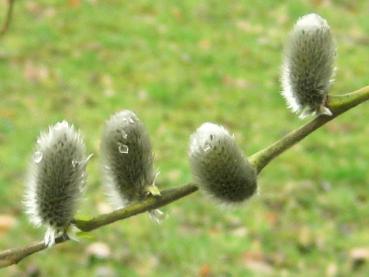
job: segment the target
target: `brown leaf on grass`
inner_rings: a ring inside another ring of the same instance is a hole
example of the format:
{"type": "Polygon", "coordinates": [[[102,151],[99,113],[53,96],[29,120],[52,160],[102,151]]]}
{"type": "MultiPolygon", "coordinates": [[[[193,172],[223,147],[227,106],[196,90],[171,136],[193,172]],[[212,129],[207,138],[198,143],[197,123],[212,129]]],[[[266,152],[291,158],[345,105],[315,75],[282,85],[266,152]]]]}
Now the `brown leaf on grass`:
{"type": "Polygon", "coordinates": [[[114,96],[116,93],[114,87],[114,85],[113,80],[111,76],[107,74],[104,74],[101,78],[101,83],[103,87],[104,91],[105,92],[103,92],[105,96],[110,97],[114,96]]]}
{"type": "Polygon", "coordinates": [[[318,6],[322,5],[325,1],[323,0],[311,0],[311,2],[314,6],[318,6]]]}
{"type": "Polygon", "coordinates": [[[248,229],[246,227],[242,226],[241,227],[237,227],[232,229],[231,231],[230,229],[230,234],[231,234],[236,237],[240,238],[245,237],[248,233],[248,229]]]}
{"type": "Polygon", "coordinates": [[[204,39],[198,42],[198,44],[199,48],[203,50],[207,50],[211,47],[211,43],[210,40],[206,39],[204,39]]]}
{"type": "Polygon", "coordinates": [[[332,277],[337,276],[338,272],[337,264],[332,262],[333,263],[328,264],[327,268],[326,269],[326,276],[328,277],[332,277]]]}
{"type": "Polygon", "coordinates": [[[51,18],[55,16],[56,15],[56,11],[54,7],[50,6],[47,6],[37,2],[40,2],[38,1],[32,1],[28,0],[27,2],[26,0],[26,8],[27,12],[31,13],[33,16],[37,16],[38,19],[40,19],[44,17],[49,18],[51,18]]]}
{"type": "Polygon", "coordinates": [[[355,124],[351,123],[348,123],[336,122],[333,121],[325,127],[328,131],[329,132],[335,134],[345,134],[351,132],[355,129],[355,124]]]}
{"type": "Polygon", "coordinates": [[[82,1],[78,0],[68,0],[68,5],[71,7],[76,7],[80,6],[80,2],[82,1]]]}
{"type": "Polygon", "coordinates": [[[273,268],[270,263],[269,263],[267,258],[262,252],[256,251],[249,251],[244,253],[243,257],[243,261],[246,268],[258,274],[268,275],[273,273],[273,268]]]}
{"type": "Polygon", "coordinates": [[[0,118],[12,118],[17,114],[14,111],[14,110],[2,108],[0,111],[0,118]]]}
{"type": "Polygon", "coordinates": [[[311,229],[306,226],[302,226],[298,231],[298,246],[301,252],[306,253],[304,252],[309,252],[316,244],[316,243],[314,239],[314,235],[311,230],[311,229]]]}
{"type": "Polygon", "coordinates": [[[279,219],[279,213],[273,211],[269,211],[265,214],[265,218],[266,220],[269,224],[269,225],[273,227],[274,226],[278,223],[279,219]]]}
{"type": "Polygon", "coordinates": [[[182,12],[177,8],[173,8],[171,11],[172,15],[176,18],[178,19],[182,18],[182,12]]]}
{"type": "Polygon", "coordinates": [[[112,277],[119,276],[113,271],[115,270],[111,267],[106,265],[101,265],[103,266],[98,266],[95,271],[95,277],[112,277]]]}
{"type": "Polygon", "coordinates": [[[145,259],[141,260],[139,266],[137,268],[137,272],[139,276],[151,276],[153,272],[156,272],[156,269],[160,262],[159,258],[155,255],[149,255],[151,256],[146,256],[145,259]]]}
{"type": "Polygon", "coordinates": [[[263,27],[262,26],[248,21],[242,20],[236,22],[236,27],[242,31],[243,31],[247,33],[252,33],[257,34],[262,32],[263,31],[263,27]]]}
{"type": "Polygon", "coordinates": [[[250,87],[250,83],[246,80],[241,78],[234,78],[231,76],[225,75],[222,80],[225,85],[230,85],[228,86],[234,87],[240,89],[244,89],[250,87]]]}
{"type": "Polygon", "coordinates": [[[174,170],[169,171],[167,174],[168,179],[172,182],[176,182],[180,179],[181,175],[181,171],[177,169],[172,169],[174,170]]]}
{"type": "Polygon", "coordinates": [[[209,265],[207,264],[205,264],[200,267],[198,276],[201,277],[210,277],[211,275],[211,269],[209,265]]]}
{"type": "Polygon", "coordinates": [[[50,75],[49,71],[47,67],[43,65],[38,65],[33,62],[34,61],[29,60],[25,62],[24,69],[24,77],[29,81],[36,82],[40,82],[44,81],[48,79],[50,75]]]}
{"type": "Polygon", "coordinates": [[[11,215],[3,214],[1,215],[0,216],[0,236],[4,235],[5,234],[15,225],[17,221],[15,217],[11,215]]]}
{"type": "Polygon", "coordinates": [[[369,248],[365,247],[356,247],[358,248],[353,248],[349,253],[350,263],[353,270],[355,270],[362,266],[363,264],[368,262],[369,260],[369,248]]]}
{"type": "Polygon", "coordinates": [[[33,14],[33,15],[37,15],[41,13],[42,11],[42,6],[38,3],[36,2],[38,1],[28,1],[25,3],[27,12],[29,12],[33,14]]]}
{"type": "Polygon", "coordinates": [[[107,266],[100,266],[96,268],[94,277],[113,277],[118,276],[111,267],[107,266]]]}
{"type": "Polygon", "coordinates": [[[86,252],[89,257],[94,257],[100,259],[107,259],[111,256],[111,252],[110,247],[106,244],[102,242],[94,242],[87,247],[86,252]]]}

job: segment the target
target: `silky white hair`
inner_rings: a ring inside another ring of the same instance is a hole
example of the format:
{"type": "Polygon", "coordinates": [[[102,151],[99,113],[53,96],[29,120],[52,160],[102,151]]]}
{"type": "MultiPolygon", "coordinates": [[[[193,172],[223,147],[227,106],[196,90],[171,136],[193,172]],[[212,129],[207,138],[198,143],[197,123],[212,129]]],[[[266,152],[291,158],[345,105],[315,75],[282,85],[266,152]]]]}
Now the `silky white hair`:
{"type": "Polygon", "coordinates": [[[201,188],[215,198],[224,203],[231,204],[239,203],[249,198],[256,192],[257,186],[257,182],[256,171],[244,156],[234,140],[234,139],[224,127],[211,123],[203,123],[190,138],[189,154],[189,158],[193,176],[198,182],[201,188]]]}
{"type": "Polygon", "coordinates": [[[285,48],[281,78],[282,90],[282,94],[286,100],[289,108],[294,112],[300,114],[300,117],[315,113],[320,114],[332,115],[331,111],[326,107],[327,95],[334,76],[335,69],[334,65],[336,53],[336,47],[331,34],[330,28],[326,20],[316,14],[312,13],[304,16],[299,19],[291,32],[285,48]]]}
{"type": "Polygon", "coordinates": [[[154,184],[156,175],[153,168],[153,157],[151,143],[147,132],[143,124],[133,111],[124,110],[111,116],[107,121],[103,131],[101,144],[102,158],[102,167],[108,194],[113,205],[117,208],[123,207],[131,202],[144,199],[148,193],[148,188],[154,184]]]}
{"type": "Polygon", "coordinates": [[[45,225],[47,229],[44,240],[46,245],[50,246],[54,244],[57,235],[66,232],[72,220],[77,208],[86,179],[86,164],[90,157],[86,157],[85,145],[81,136],[73,127],[65,121],[61,121],[50,127],[48,131],[41,133],[38,139],[30,166],[26,184],[25,204],[26,212],[29,216],[30,221],[36,226],[45,225]]]}

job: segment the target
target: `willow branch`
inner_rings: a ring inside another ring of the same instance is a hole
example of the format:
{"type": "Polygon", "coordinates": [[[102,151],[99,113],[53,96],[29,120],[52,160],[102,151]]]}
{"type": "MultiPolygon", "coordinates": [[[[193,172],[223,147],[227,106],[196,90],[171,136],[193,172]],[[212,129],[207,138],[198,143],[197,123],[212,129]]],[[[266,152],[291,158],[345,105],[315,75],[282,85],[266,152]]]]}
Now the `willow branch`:
{"type": "MultiPolygon", "coordinates": [[[[161,192],[161,196],[154,197],[154,196],[149,197],[141,202],[134,203],[126,208],[120,209],[107,214],[103,214],[89,220],[74,220],[74,223],[81,231],[88,232],[123,219],[125,219],[138,214],[155,209],[168,204],[195,192],[199,189],[194,184],[189,184],[187,185],[173,189],[165,190],[161,192]]],[[[24,247],[8,249],[0,253],[0,268],[9,266],[17,263],[27,257],[33,254],[46,249],[47,247],[43,241],[41,242],[36,242],[24,247]]],[[[70,239],[65,235],[56,238],[56,245],[67,241],[70,239]]]]}
{"type": "Polygon", "coordinates": [[[8,7],[3,24],[0,31],[0,37],[4,35],[8,30],[12,19],[14,6],[15,0],[8,0],[8,7]]]}
{"type": "Polygon", "coordinates": [[[369,100],[369,85],[356,91],[347,94],[329,97],[327,105],[333,114],[332,116],[322,115],[318,116],[302,126],[290,132],[280,139],[250,157],[250,161],[255,167],[258,173],[271,161],[285,151],[325,124],[343,113],[368,100],[369,100]]]}
{"type": "MultiPolygon", "coordinates": [[[[322,115],[317,117],[304,125],[292,131],[282,138],[260,151],[250,157],[250,162],[256,167],[258,174],[268,163],[295,144],[331,120],[343,113],[368,100],[369,100],[369,85],[354,92],[338,96],[331,96],[328,101],[328,106],[334,115],[326,116],[322,115]]],[[[141,202],[135,203],[125,208],[117,210],[107,214],[100,215],[90,220],[81,220],[75,219],[73,222],[78,228],[85,232],[89,232],[99,228],[144,212],[161,207],[178,200],[199,190],[196,185],[190,184],[182,187],[163,191],[161,196],[157,197],[149,197],[141,202]]],[[[24,247],[10,249],[0,252],[0,267],[4,267],[15,264],[27,257],[33,254],[42,251],[48,247],[42,242],[37,242],[24,247]]],[[[63,243],[70,239],[65,235],[56,238],[56,244],[63,243]]]]}

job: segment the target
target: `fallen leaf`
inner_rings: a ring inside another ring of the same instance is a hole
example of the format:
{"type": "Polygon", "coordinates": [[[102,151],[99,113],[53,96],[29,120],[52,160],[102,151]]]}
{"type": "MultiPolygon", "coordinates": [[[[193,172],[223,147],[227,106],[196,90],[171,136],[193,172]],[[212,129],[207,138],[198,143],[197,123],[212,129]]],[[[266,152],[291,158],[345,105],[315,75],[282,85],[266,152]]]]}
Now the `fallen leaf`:
{"type": "Polygon", "coordinates": [[[178,181],[181,176],[182,172],[180,170],[176,169],[172,170],[167,173],[168,178],[171,182],[175,182],[178,181]]]}
{"type": "Polygon", "coordinates": [[[242,226],[243,227],[234,228],[234,229],[230,231],[233,236],[241,238],[241,237],[245,237],[248,233],[248,232],[247,228],[242,226]]]}
{"type": "Polygon", "coordinates": [[[277,212],[269,211],[267,212],[266,212],[265,216],[266,220],[271,226],[275,226],[278,222],[279,218],[279,214],[277,212]]]}
{"type": "Polygon", "coordinates": [[[352,248],[349,254],[352,270],[353,268],[354,270],[360,267],[365,263],[369,261],[369,248],[362,247],[352,248]]]}
{"type": "Polygon", "coordinates": [[[335,263],[330,263],[327,267],[326,272],[326,276],[331,277],[337,276],[338,271],[337,264],[335,263]]]}
{"type": "Polygon", "coordinates": [[[263,31],[263,27],[261,25],[257,25],[244,20],[239,20],[241,21],[236,22],[236,27],[242,31],[243,31],[247,33],[256,33],[254,34],[260,33],[263,31]]]}
{"type": "Polygon", "coordinates": [[[100,266],[98,267],[97,267],[95,271],[95,275],[93,276],[100,277],[110,277],[117,276],[114,272],[112,268],[107,266],[100,266]]]}
{"type": "Polygon", "coordinates": [[[15,217],[11,215],[10,215],[2,214],[4,215],[0,215],[0,235],[2,235],[6,233],[15,225],[17,221],[15,217]]]}
{"type": "Polygon", "coordinates": [[[29,81],[35,82],[39,82],[47,80],[49,77],[49,71],[47,67],[43,65],[38,65],[33,62],[33,61],[27,60],[24,66],[24,74],[25,78],[29,81]]]}
{"type": "Polygon", "coordinates": [[[242,89],[248,88],[250,85],[250,84],[247,80],[240,78],[234,78],[230,76],[226,75],[223,78],[223,82],[226,86],[227,85],[237,88],[242,89]]]}
{"type": "Polygon", "coordinates": [[[80,4],[80,0],[68,0],[68,2],[69,6],[74,7],[78,7],[80,4]]]}
{"type": "Polygon", "coordinates": [[[199,276],[202,277],[209,277],[211,274],[211,269],[209,265],[207,264],[205,264],[201,266],[199,272],[199,276]]]}
{"type": "Polygon", "coordinates": [[[204,50],[208,50],[210,48],[211,44],[209,40],[205,39],[202,39],[204,40],[199,41],[198,45],[199,47],[200,48],[204,50]]]}
{"type": "Polygon", "coordinates": [[[250,251],[245,253],[244,254],[244,259],[243,259],[245,267],[254,272],[257,273],[267,275],[265,274],[270,274],[273,272],[273,268],[269,263],[266,258],[261,252],[255,251],[254,252],[250,251]]]}
{"type": "Polygon", "coordinates": [[[96,242],[91,244],[87,247],[86,254],[87,252],[88,256],[93,257],[100,259],[107,259],[111,256],[111,252],[110,247],[106,244],[102,242],[96,242]]]}

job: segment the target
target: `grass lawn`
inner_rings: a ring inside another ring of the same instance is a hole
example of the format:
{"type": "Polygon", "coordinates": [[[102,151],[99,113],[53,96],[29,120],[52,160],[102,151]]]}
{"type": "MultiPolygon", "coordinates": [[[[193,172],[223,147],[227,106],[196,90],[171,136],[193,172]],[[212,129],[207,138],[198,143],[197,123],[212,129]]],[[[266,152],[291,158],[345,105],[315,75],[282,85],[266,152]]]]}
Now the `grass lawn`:
{"type": "MultiPolygon", "coordinates": [[[[289,112],[280,93],[279,78],[283,44],[297,17],[314,11],[327,19],[333,31],[338,47],[336,83],[332,86],[332,93],[346,93],[369,84],[368,50],[369,40],[369,1],[328,1],[226,1],[222,0],[144,1],[93,0],[77,1],[16,1],[14,17],[8,33],[0,41],[0,249],[19,246],[42,238],[44,230],[32,228],[23,212],[22,203],[25,176],[33,147],[39,132],[51,124],[64,119],[74,123],[84,134],[88,149],[94,156],[88,166],[89,179],[86,196],[79,211],[80,215],[94,215],[109,210],[101,182],[99,145],[103,123],[112,113],[124,109],[134,110],[147,126],[153,143],[161,188],[179,186],[191,180],[187,157],[189,136],[202,122],[209,121],[223,124],[234,133],[237,141],[249,156],[301,124],[301,120],[289,112]]],[[[367,276],[369,269],[369,123],[369,104],[364,104],[330,123],[277,159],[259,177],[259,193],[252,200],[237,208],[220,207],[204,194],[198,193],[163,208],[169,217],[157,226],[144,214],[95,231],[92,240],[66,243],[28,258],[18,265],[1,270],[0,276],[220,276],[367,276]]],[[[0,21],[4,18],[6,1],[0,1],[0,21]]]]}

